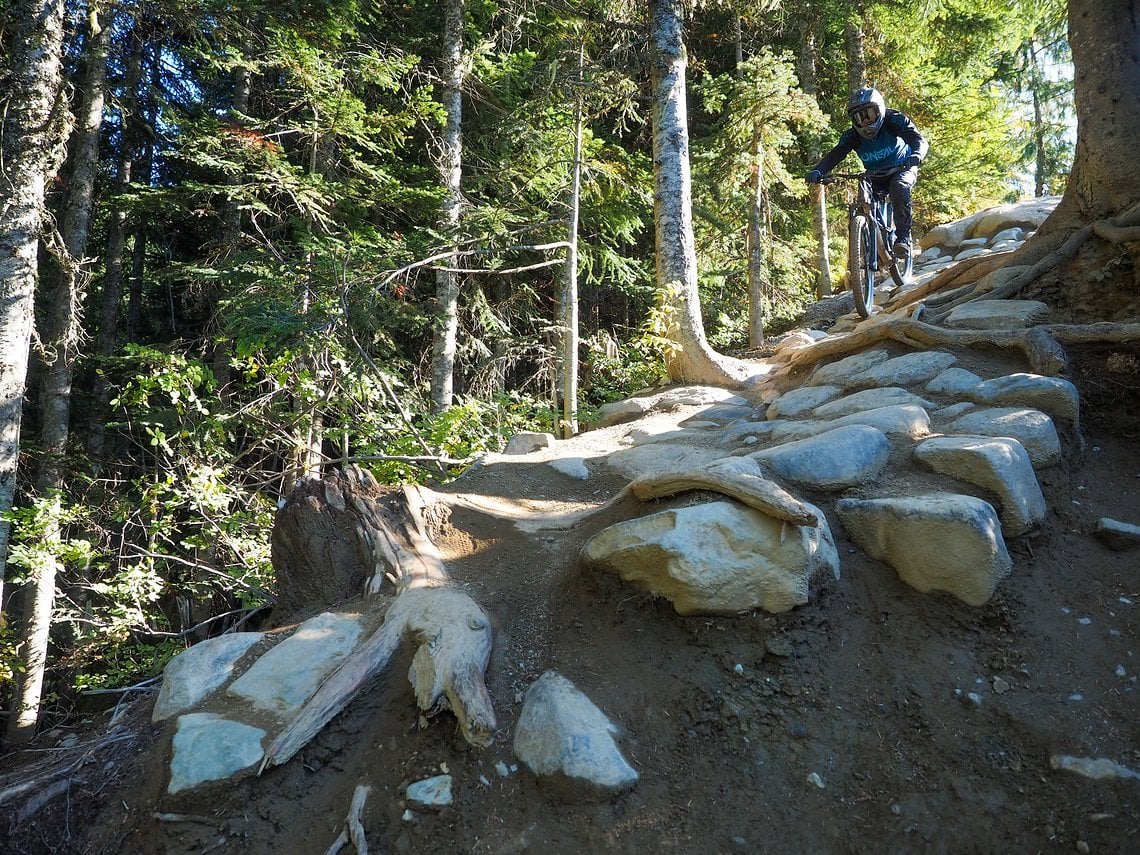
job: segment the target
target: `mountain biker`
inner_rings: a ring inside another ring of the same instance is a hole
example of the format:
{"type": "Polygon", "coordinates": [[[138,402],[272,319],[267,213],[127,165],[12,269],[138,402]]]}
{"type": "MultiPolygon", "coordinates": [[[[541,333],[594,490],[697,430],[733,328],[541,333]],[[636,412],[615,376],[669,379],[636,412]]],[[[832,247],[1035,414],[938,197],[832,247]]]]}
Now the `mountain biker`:
{"type": "Polygon", "coordinates": [[[872,87],[857,89],[850,97],[847,108],[853,127],[845,130],[837,143],[806,176],[808,183],[816,184],[852,151],[856,152],[868,172],[884,172],[899,168],[894,174],[881,178],[873,178],[871,182],[876,192],[888,190],[895,217],[896,240],[893,249],[894,256],[904,258],[911,253],[911,226],[912,222],[911,191],[917,179],[918,168],[928,152],[928,144],[909,117],[898,111],[887,108],[882,94],[872,87]]]}

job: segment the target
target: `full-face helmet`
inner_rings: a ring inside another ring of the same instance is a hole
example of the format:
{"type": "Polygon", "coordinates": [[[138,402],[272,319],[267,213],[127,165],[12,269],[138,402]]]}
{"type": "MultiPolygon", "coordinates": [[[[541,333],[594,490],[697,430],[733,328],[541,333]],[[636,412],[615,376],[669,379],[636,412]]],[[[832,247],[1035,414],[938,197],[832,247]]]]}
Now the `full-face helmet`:
{"type": "Polygon", "coordinates": [[[886,107],[884,98],[875,88],[865,87],[857,90],[850,97],[847,110],[854,127],[860,135],[867,139],[873,139],[881,128],[886,116],[886,107]]]}

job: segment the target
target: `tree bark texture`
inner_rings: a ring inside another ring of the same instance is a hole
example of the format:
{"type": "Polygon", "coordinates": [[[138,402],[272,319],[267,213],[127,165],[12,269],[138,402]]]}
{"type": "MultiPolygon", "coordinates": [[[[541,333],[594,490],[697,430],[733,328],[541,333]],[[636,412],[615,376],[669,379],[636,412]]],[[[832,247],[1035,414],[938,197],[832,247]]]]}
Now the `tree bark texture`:
{"type": "Polygon", "coordinates": [[[753,156],[755,160],[751,186],[747,240],[748,261],[747,270],[749,309],[748,329],[750,347],[757,348],[763,345],[765,332],[765,311],[764,296],[769,286],[764,256],[765,247],[764,232],[764,149],[761,123],[757,121],[753,130],[753,156]]]}
{"type": "MultiPolygon", "coordinates": [[[[27,377],[29,343],[34,319],[34,296],[37,274],[37,253],[44,222],[45,185],[59,167],[67,116],[61,93],[61,64],[64,0],[26,0],[17,4],[14,13],[17,31],[13,41],[11,91],[3,124],[3,170],[0,174],[0,308],[0,512],[10,510],[14,502],[24,393],[27,377]]],[[[50,606],[47,615],[30,614],[25,634],[29,644],[25,676],[29,683],[41,682],[45,662],[35,652],[47,648],[46,632],[50,628],[50,606]]],[[[38,693],[28,708],[27,699],[18,709],[8,737],[17,742],[29,740],[34,732],[39,703],[38,693]]],[[[9,523],[0,523],[0,604],[2,600],[9,536],[9,523]]]]}
{"type": "MultiPolygon", "coordinates": [[[[1140,54],[1135,47],[1140,41],[1140,21],[1134,0],[1070,0],[1068,7],[1069,40],[1074,64],[1074,97],[1077,120],[1077,139],[1072,170],[1061,202],[1037,232],[1036,240],[1057,230],[1067,231],[1088,223],[1133,213],[1140,200],[1140,171],[1136,166],[1136,140],[1140,133],[1140,54]]],[[[1140,251],[1130,247],[1134,265],[1134,274],[1140,282],[1140,251]]]]}
{"type": "Polygon", "coordinates": [[[679,382],[697,382],[730,386],[738,383],[743,376],[733,373],[707,344],[700,312],[694,232],[693,228],[685,77],[687,61],[682,35],[682,3],[678,0],[650,0],[650,44],[653,79],[653,135],[656,280],[668,313],[669,337],[676,346],[666,360],[671,378],[679,382]]]}
{"type": "MultiPolygon", "coordinates": [[[[462,90],[465,73],[465,60],[463,46],[464,0],[445,0],[443,46],[443,76],[442,99],[446,113],[439,168],[444,194],[440,215],[440,232],[450,237],[454,236],[461,217],[462,136],[462,90]]],[[[454,375],[458,321],[458,274],[453,270],[459,266],[454,256],[444,269],[437,271],[436,291],[437,313],[433,344],[431,395],[433,410],[440,411],[451,405],[454,392],[454,375]]]]}
{"type": "Polygon", "coordinates": [[[844,36],[849,90],[853,92],[867,85],[865,52],[864,47],[864,34],[862,26],[863,12],[860,1],[851,3],[845,23],[844,36]]]}
{"type": "MultiPolygon", "coordinates": [[[[572,438],[578,432],[578,412],[577,408],[578,386],[579,308],[577,275],[578,265],[577,239],[578,241],[583,129],[583,112],[580,100],[577,105],[571,170],[572,176],[567,234],[568,243],[560,304],[560,325],[562,329],[562,387],[563,409],[561,432],[563,438],[572,438]]],[[[579,70],[581,75],[582,62],[580,57],[579,70]]]]}

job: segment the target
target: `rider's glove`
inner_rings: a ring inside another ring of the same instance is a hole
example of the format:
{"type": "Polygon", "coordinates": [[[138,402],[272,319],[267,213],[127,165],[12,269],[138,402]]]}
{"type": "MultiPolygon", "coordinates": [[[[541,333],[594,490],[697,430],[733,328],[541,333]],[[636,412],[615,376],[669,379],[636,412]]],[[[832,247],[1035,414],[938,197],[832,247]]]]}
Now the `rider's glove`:
{"type": "Polygon", "coordinates": [[[807,173],[806,178],[807,183],[812,184],[819,184],[822,178],[822,174],[818,169],[814,169],[807,173]]]}
{"type": "Polygon", "coordinates": [[[903,162],[903,167],[908,169],[920,166],[922,161],[917,155],[909,155],[903,162]]]}

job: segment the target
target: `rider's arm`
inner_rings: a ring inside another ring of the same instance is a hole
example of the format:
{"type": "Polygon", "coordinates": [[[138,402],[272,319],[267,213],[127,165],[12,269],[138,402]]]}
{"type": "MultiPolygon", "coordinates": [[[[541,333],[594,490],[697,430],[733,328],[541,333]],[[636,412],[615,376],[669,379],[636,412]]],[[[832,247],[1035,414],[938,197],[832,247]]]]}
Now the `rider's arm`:
{"type": "Polygon", "coordinates": [[[830,172],[851,152],[855,150],[858,137],[857,133],[852,129],[848,129],[841,135],[837,144],[820,160],[815,169],[825,175],[830,172]]]}
{"type": "Polygon", "coordinates": [[[925,160],[929,146],[927,141],[921,134],[911,119],[900,112],[888,111],[888,117],[892,122],[891,130],[900,138],[905,141],[911,150],[911,155],[917,157],[920,162],[925,160]]]}

